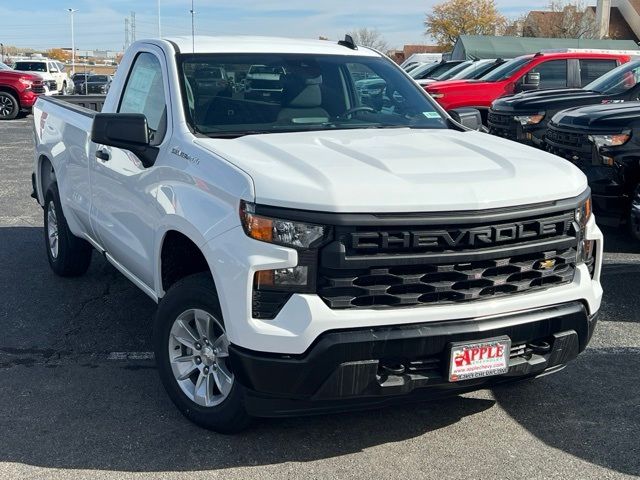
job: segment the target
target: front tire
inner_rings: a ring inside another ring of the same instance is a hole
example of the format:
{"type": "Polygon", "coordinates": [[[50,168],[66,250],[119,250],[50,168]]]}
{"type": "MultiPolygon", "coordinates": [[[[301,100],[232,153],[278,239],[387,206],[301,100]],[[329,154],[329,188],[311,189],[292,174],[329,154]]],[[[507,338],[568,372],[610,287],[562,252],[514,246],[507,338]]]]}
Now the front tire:
{"type": "Polygon", "coordinates": [[[88,270],[91,261],[92,247],[86,241],[73,235],[68,226],[62,210],[57,184],[53,183],[49,188],[45,196],[44,215],[44,238],[49,264],[53,271],[58,275],[64,277],[80,276],[88,270]]]}
{"type": "Polygon", "coordinates": [[[205,428],[222,433],[234,433],[245,429],[252,421],[244,406],[244,392],[242,386],[236,382],[230,367],[228,348],[229,344],[215,287],[209,273],[200,273],[186,277],[171,287],[158,308],[154,326],[154,352],[161,380],[170,398],[179,410],[191,421],[205,428]]]}
{"type": "Polygon", "coordinates": [[[18,115],[20,111],[20,106],[18,101],[13,95],[8,92],[0,91],[0,120],[10,120],[15,119],[18,115]]]}

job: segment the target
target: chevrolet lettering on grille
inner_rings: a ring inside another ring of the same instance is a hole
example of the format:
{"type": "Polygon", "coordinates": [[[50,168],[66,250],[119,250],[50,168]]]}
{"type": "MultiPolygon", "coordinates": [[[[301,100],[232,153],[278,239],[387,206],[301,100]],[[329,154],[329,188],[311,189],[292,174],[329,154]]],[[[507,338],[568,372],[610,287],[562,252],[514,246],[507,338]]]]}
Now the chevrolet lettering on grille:
{"type": "Polygon", "coordinates": [[[565,233],[569,229],[570,220],[566,217],[543,220],[535,220],[495,226],[474,227],[474,228],[450,230],[430,230],[390,232],[358,232],[350,234],[350,247],[355,250],[382,251],[391,250],[440,248],[460,248],[479,247],[520,240],[531,240],[541,237],[552,236],[565,233]]]}

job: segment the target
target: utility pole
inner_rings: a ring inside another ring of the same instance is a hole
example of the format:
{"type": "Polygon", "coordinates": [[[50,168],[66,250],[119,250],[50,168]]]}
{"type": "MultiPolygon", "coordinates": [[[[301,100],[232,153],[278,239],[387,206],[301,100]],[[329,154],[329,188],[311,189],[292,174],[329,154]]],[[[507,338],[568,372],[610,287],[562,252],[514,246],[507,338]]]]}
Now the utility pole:
{"type": "Polygon", "coordinates": [[[0,61],[4,63],[4,44],[2,43],[0,43],[0,61]]]}
{"type": "Polygon", "coordinates": [[[194,5],[194,0],[191,0],[191,8],[190,12],[191,14],[192,44],[192,53],[195,53],[195,37],[194,18],[195,14],[194,5]]]}
{"type": "Polygon", "coordinates": [[[158,37],[161,38],[161,0],[158,0],[157,2],[158,16],[158,37]]]}
{"type": "Polygon", "coordinates": [[[129,46],[129,19],[127,16],[124,20],[125,26],[125,34],[124,49],[122,50],[126,50],[129,46]]]}
{"type": "Polygon", "coordinates": [[[78,9],[69,8],[66,10],[70,13],[71,25],[71,32],[72,54],[72,76],[75,72],[75,48],[74,25],[74,13],[78,11],[78,9]]]}
{"type": "Polygon", "coordinates": [[[136,14],[133,10],[131,13],[131,23],[130,21],[131,29],[131,41],[132,43],[136,41],[136,14]]]}

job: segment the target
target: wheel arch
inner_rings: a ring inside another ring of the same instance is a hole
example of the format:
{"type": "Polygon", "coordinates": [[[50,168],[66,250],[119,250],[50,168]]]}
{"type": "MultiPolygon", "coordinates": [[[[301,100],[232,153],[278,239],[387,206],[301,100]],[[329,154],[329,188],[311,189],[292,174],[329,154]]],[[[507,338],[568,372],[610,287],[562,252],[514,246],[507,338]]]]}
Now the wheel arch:
{"type": "Polygon", "coordinates": [[[15,97],[15,98],[18,103],[18,108],[22,108],[21,104],[20,103],[20,95],[18,91],[14,88],[8,85],[4,85],[0,86],[0,92],[3,92],[8,93],[15,97]]]}
{"type": "Polygon", "coordinates": [[[170,287],[178,281],[190,275],[203,272],[207,272],[215,283],[212,267],[203,249],[206,240],[190,225],[186,226],[171,225],[159,232],[157,237],[156,260],[155,288],[159,298],[163,297],[170,287]]]}
{"type": "Polygon", "coordinates": [[[36,173],[36,183],[38,200],[41,205],[44,205],[44,197],[50,185],[56,182],[55,170],[52,162],[45,154],[38,155],[36,173]]]}

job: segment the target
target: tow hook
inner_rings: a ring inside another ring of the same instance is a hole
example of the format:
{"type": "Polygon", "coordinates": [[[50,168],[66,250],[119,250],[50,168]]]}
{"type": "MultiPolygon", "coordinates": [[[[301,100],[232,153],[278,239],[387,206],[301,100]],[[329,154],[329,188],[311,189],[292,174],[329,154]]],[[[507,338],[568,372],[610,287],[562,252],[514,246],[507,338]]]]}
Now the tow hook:
{"type": "Polygon", "coordinates": [[[548,342],[544,341],[538,341],[540,342],[529,343],[528,345],[534,353],[539,354],[545,354],[551,351],[551,346],[548,342]]]}

